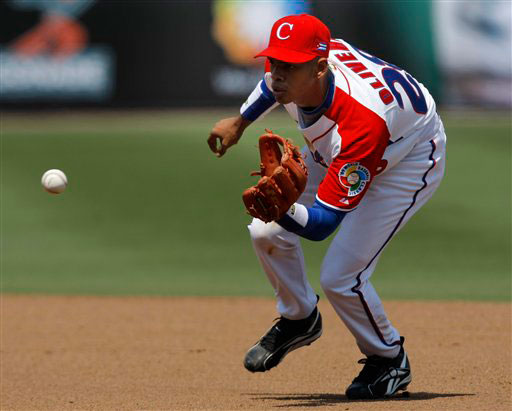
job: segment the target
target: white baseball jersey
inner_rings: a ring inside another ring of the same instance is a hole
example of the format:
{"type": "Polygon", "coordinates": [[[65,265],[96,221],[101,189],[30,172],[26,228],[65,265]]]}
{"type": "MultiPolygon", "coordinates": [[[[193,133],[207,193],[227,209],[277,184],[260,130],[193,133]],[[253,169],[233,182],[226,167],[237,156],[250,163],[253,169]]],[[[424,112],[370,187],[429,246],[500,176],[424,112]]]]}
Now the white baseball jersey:
{"type": "MultiPolygon", "coordinates": [[[[335,88],[331,104],[322,117],[309,127],[299,129],[316,161],[328,167],[328,174],[320,186],[316,197],[323,205],[343,211],[355,208],[366,192],[375,176],[394,166],[423,135],[428,137],[436,125],[436,107],[433,99],[426,88],[406,72],[358,49],[341,40],[331,40],[329,57],[330,69],[334,76],[335,88]]],[[[271,77],[268,71],[261,82],[241,108],[242,115],[260,104],[266,93],[268,105],[255,108],[263,115],[277,105],[267,90],[271,91],[271,77]]],[[[284,106],[297,123],[299,119],[297,104],[291,103],[284,106]]]]}

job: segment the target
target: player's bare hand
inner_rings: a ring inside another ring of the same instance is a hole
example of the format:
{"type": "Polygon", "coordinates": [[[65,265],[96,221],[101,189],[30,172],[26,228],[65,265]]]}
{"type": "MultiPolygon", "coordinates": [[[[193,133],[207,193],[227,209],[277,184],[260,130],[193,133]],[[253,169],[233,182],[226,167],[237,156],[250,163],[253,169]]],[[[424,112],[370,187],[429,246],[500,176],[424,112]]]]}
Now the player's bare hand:
{"type": "Polygon", "coordinates": [[[218,157],[224,155],[228,148],[236,144],[242,136],[244,130],[251,122],[242,118],[241,116],[240,116],[223,119],[216,123],[209,135],[207,142],[212,152],[218,157]]]}

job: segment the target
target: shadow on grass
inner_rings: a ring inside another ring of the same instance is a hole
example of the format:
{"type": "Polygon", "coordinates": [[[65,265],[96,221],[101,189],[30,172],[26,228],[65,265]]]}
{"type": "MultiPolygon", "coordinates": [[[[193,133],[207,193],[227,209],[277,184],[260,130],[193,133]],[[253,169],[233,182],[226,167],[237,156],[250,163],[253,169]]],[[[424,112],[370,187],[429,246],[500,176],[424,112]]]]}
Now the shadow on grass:
{"type": "Polygon", "coordinates": [[[388,399],[372,400],[348,400],[344,394],[318,393],[311,394],[301,393],[279,394],[251,393],[243,394],[251,397],[251,399],[256,401],[263,400],[271,400],[283,402],[273,407],[315,407],[335,405],[343,403],[360,402],[400,401],[405,401],[428,400],[439,398],[444,398],[468,396],[476,395],[472,393],[445,393],[417,392],[411,393],[406,391],[388,399]]]}

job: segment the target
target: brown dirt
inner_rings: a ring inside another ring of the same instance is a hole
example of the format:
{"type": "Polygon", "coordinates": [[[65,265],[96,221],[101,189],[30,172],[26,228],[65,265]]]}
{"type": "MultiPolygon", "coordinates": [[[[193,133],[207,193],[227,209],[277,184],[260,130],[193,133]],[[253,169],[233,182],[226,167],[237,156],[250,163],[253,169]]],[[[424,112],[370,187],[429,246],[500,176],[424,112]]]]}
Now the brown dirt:
{"type": "Polygon", "coordinates": [[[134,298],[13,296],[2,296],[1,329],[1,409],[8,409],[293,409],[302,408],[354,410],[511,410],[511,307],[509,303],[386,302],[386,308],[395,324],[407,338],[406,345],[412,364],[414,376],[409,398],[400,397],[383,401],[348,401],[343,394],[345,387],[358,372],[360,355],[351,336],[325,301],[320,304],[325,324],[323,337],[309,347],[293,352],[275,370],[262,374],[250,374],[243,368],[242,359],[246,350],[268,327],[275,314],[274,302],[267,299],[237,298],[134,298]]]}

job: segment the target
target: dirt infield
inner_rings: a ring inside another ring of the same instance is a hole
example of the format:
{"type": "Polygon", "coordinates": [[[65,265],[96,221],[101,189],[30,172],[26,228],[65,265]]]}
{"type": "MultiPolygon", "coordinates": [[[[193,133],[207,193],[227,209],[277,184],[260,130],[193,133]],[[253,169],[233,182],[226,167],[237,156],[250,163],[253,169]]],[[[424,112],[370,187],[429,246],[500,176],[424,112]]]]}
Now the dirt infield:
{"type": "Polygon", "coordinates": [[[273,300],[245,298],[138,298],[2,296],[1,327],[1,409],[225,409],[293,409],[302,408],[354,410],[502,410],[511,409],[511,305],[506,303],[387,302],[385,306],[390,317],[405,336],[413,372],[410,396],[383,401],[348,401],[343,394],[345,388],[361,367],[356,362],[360,357],[351,336],[325,301],[319,303],[324,319],[324,335],[311,346],[291,353],[278,368],[263,374],[250,374],[243,368],[242,359],[246,350],[268,327],[276,315],[273,300]]]}

